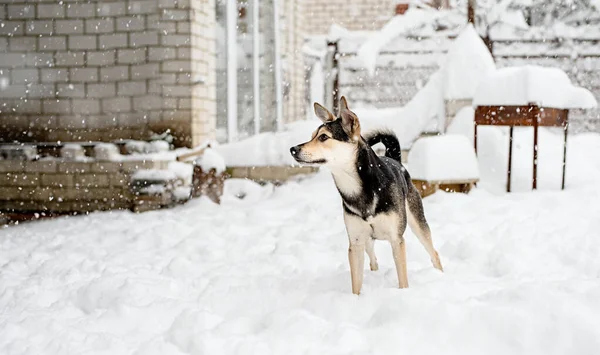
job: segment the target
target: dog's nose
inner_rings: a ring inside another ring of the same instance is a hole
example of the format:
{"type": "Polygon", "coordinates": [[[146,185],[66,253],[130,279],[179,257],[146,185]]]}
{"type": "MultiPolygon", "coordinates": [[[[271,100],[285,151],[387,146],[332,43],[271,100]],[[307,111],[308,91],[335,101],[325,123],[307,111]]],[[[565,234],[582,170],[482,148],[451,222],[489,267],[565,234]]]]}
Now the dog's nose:
{"type": "Polygon", "coordinates": [[[292,147],[290,149],[290,153],[294,156],[296,156],[297,155],[299,150],[297,146],[292,147]]]}

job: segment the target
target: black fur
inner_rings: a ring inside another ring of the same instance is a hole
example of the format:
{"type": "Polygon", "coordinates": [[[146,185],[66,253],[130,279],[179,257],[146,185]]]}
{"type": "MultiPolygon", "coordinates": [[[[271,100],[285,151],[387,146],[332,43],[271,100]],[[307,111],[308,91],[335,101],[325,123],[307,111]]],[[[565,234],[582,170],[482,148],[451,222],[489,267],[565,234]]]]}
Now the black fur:
{"type": "Polygon", "coordinates": [[[385,156],[395,160],[401,163],[401,148],[397,137],[394,132],[388,131],[374,131],[376,132],[371,132],[364,137],[369,146],[372,146],[376,144],[381,143],[385,145],[386,149],[385,156]]]}
{"type": "Polygon", "coordinates": [[[400,157],[396,152],[400,152],[400,145],[395,135],[388,133],[384,134],[376,133],[368,136],[368,140],[364,138],[358,144],[357,160],[356,162],[358,175],[361,182],[362,191],[355,196],[346,194],[338,189],[343,201],[346,212],[356,215],[365,220],[380,213],[386,213],[392,210],[397,210],[405,208],[403,204],[409,192],[410,178],[407,171],[401,164],[400,157]],[[386,147],[386,156],[381,157],[376,154],[371,147],[371,141],[377,143],[382,142],[386,147]],[[372,208],[375,198],[377,202],[374,209],[372,208]]]}

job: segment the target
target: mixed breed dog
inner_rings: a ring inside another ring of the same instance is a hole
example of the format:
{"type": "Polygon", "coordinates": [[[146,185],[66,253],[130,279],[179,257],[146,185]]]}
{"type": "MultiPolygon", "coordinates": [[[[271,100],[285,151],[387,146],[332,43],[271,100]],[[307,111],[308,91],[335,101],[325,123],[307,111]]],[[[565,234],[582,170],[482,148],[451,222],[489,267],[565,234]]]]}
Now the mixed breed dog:
{"type": "Polygon", "coordinates": [[[429,254],[433,265],[436,269],[443,271],[439,256],[433,245],[430,228],[425,217],[422,201],[419,193],[413,184],[410,175],[401,162],[401,151],[398,139],[392,131],[375,131],[362,136],[359,118],[348,107],[346,99],[341,97],[338,118],[321,105],[315,102],[314,111],[323,123],[314,132],[308,142],[292,147],[290,151],[295,160],[300,163],[325,165],[329,168],[342,199],[344,219],[349,239],[348,253],[353,294],[360,294],[363,280],[364,260],[365,251],[369,257],[371,270],[378,271],[378,263],[374,251],[374,239],[390,241],[400,289],[408,287],[405,244],[403,235],[408,225],[429,254]],[[380,142],[386,147],[385,156],[378,156],[371,147],[380,142]]]}

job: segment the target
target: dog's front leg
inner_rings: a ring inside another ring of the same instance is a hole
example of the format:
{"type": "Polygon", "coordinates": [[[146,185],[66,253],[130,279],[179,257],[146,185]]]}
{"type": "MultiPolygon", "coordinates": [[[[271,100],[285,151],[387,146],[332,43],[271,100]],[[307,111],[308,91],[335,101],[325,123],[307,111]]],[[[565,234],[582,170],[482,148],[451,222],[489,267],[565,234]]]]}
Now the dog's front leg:
{"type": "Polygon", "coordinates": [[[399,285],[400,288],[407,288],[408,286],[407,268],[406,261],[406,249],[405,242],[403,236],[399,236],[391,239],[390,242],[392,247],[392,251],[397,273],[399,285]]]}
{"type": "Polygon", "coordinates": [[[352,286],[352,293],[359,295],[361,290],[363,280],[364,268],[364,260],[365,246],[364,241],[359,241],[355,243],[351,241],[348,252],[350,266],[352,286]]]}
{"type": "Polygon", "coordinates": [[[365,252],[365,246],[367,238],[371,238],[372,232],[370,225],[360,218],[355,215],[347,213],[344,213],[344,219],[349,239],[349,245],[348,254],[351,274],[352,288],[352,292],[357,295],[360,294],[363,280],[365,252]]]}

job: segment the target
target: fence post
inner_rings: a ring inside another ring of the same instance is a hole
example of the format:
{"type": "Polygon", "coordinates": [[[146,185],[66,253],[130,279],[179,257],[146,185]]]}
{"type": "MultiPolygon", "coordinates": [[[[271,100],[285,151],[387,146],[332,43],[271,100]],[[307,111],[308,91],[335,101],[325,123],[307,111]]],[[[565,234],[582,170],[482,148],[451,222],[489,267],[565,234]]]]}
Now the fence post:
{"type": "Polygon", "coordinates": [[[332,101],[333,114],[337,116],[339,114],[338,109],[339,111],[339,61],[338,63],[339,54],[338,41],[333,42],[328,42],[327,45],[329,49],[332,54],[331,67],[330,74],[333,74],[333,86],[331,94],[332,94],[332,101]]]}

